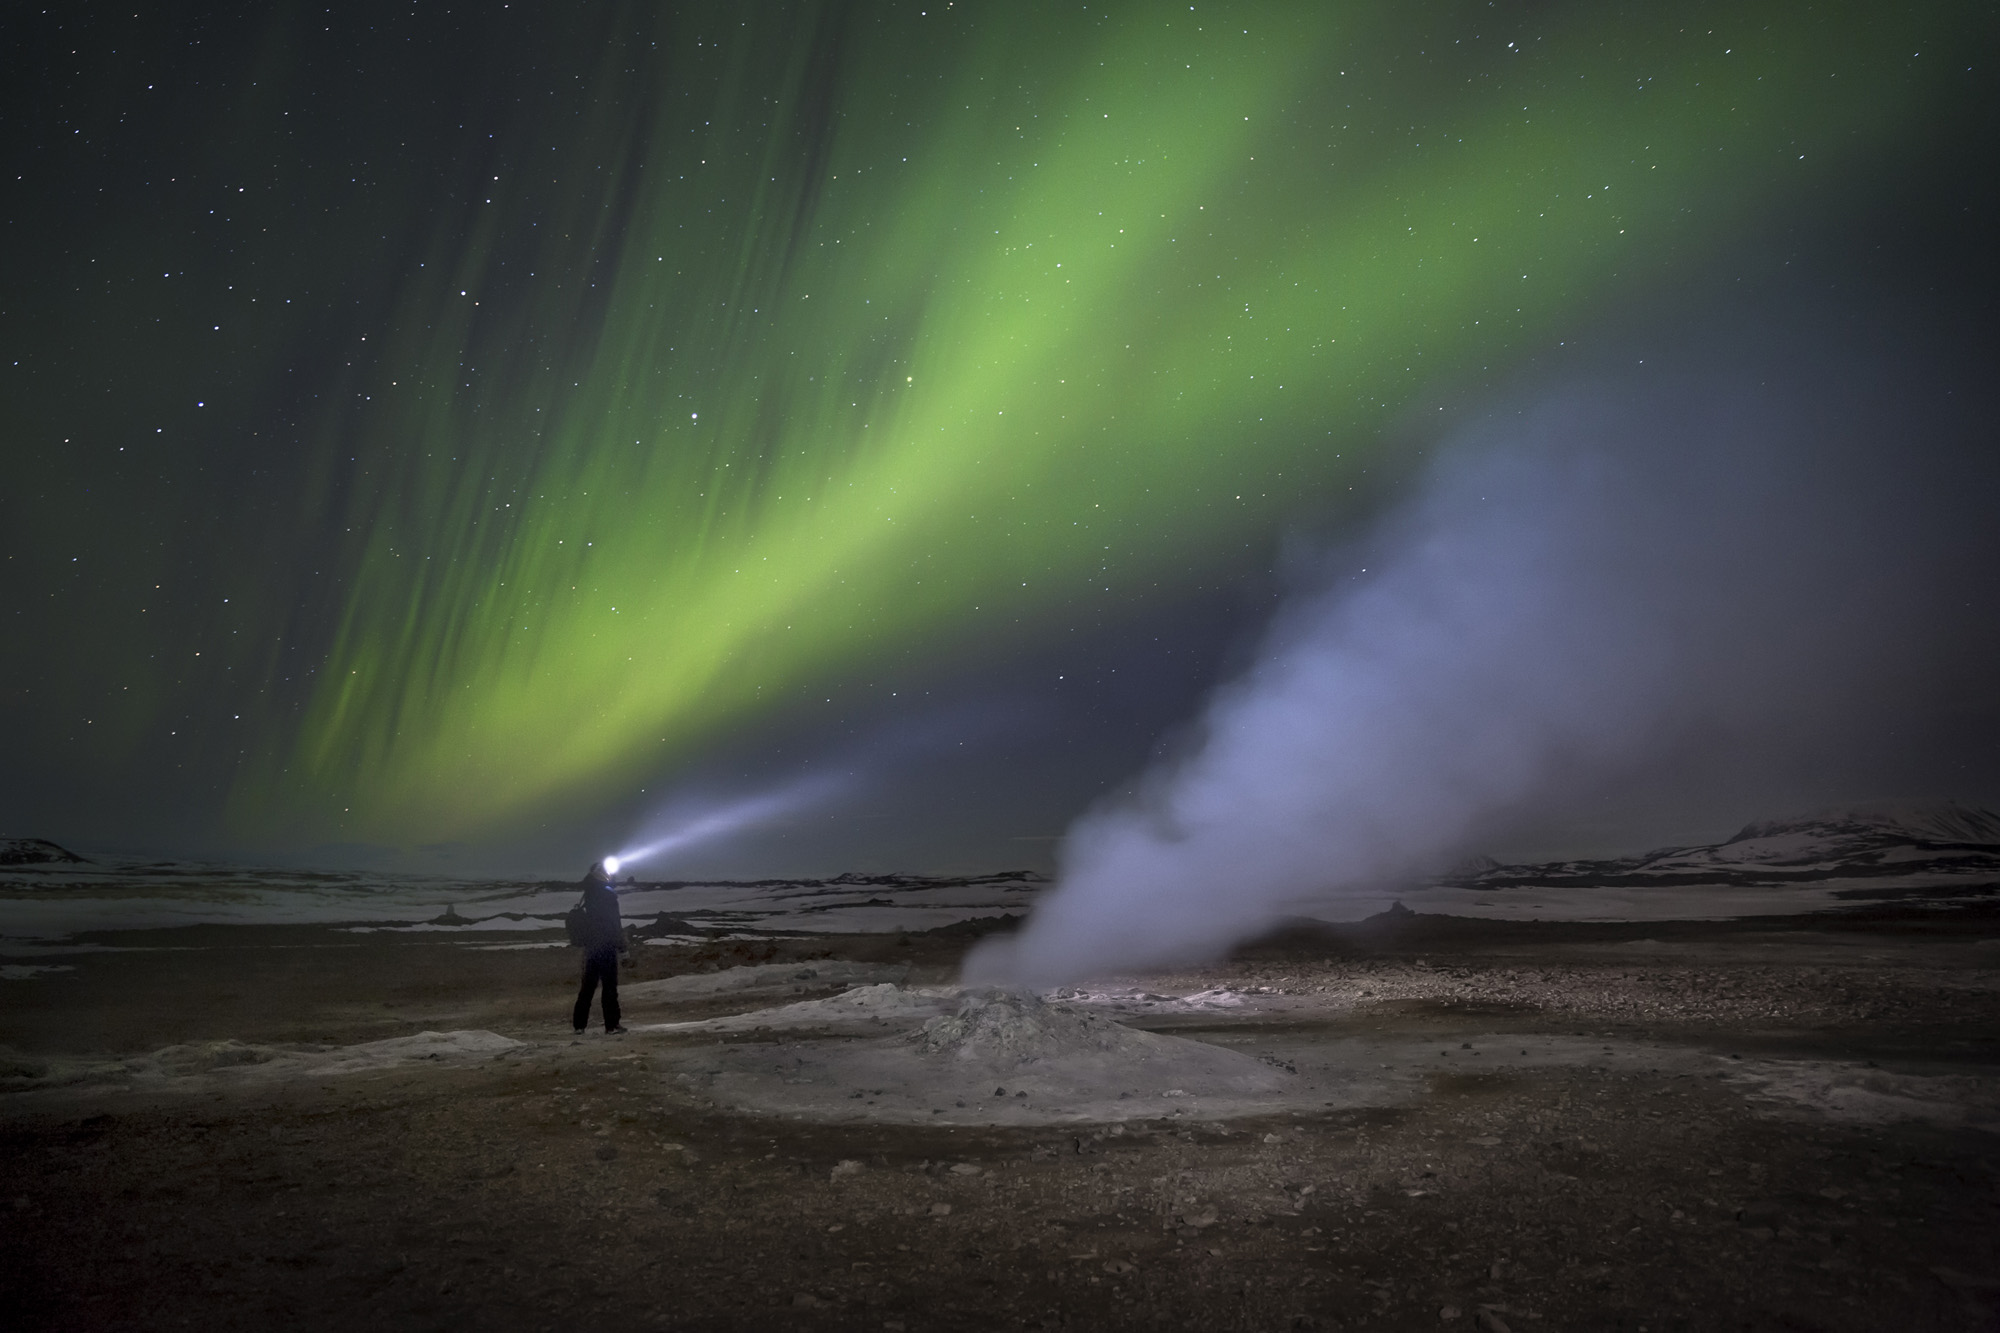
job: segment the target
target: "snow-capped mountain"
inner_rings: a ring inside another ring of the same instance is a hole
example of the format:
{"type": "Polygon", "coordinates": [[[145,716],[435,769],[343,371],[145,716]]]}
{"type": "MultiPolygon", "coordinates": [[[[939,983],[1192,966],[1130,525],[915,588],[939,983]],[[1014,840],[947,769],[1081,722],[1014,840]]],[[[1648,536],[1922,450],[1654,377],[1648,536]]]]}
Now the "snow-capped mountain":
{"type": "Polygon", "coordinates": [[[1825,811],[1805,816],[1752,823],[1721,844],[1662,848],[1635,857],[1496,866],[1473,873],[1449,875],[1444,882],[1461,887],[1487,889],[1533,886],[1759,885],[1916,876],[1939,877],[1956,883],[1972,877],[2000,879],[2000,814],[1954,803],[1924,807],[1886,807],[1825,811]]]}
{"type": "Polygon", "coordinates": [[[50,841],[33,838],[0,838],[0,866],[23,866],[67,863],[82,864],[85,859],[50,841]]]}

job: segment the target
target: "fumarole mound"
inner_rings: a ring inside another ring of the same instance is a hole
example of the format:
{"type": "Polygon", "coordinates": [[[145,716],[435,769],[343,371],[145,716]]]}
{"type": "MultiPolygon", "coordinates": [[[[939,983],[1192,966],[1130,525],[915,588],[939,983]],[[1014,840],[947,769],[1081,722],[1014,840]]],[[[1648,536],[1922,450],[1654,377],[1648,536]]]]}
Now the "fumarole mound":
{"type": "Polygon", "coordinates": [[[1197,1052],[1235,1055],[1209,1046],[1143,1032],[1094,1013],[1047,1003],[1034,994],[998,988],[982,988],[966,992],[956,1012],[932,1018],[907,1038],[925,1055],[946,1057],[999,1072],[1072,1059],[1151,1061],[1188,1056],[1190,1046],[1197,1052]]]}
{"type": "Polygon", "coordinates": [[[1001,1124],[1075,1120],[1117,1120],[1165,1115],[1219,1117],[1267,1111],[1313,1093],[1297,1076],[1264,1060],[1208,1043],[1138,1030],[1096,1014],[1013,991],[984,989],[963,993],[952,1012],[932,1015],[912,1030],[866,1041],[812,1040],[689,1050],[674,1059],[680,1081],[735,1109],[839,1119],[1001,1124]]]}
{"type": "Polygon", "coordinates": [[[1143,1031],[1077,1007],[1048,1003],[1032,993],[984,988],[965,993],[956,1012],[931,1019],[906,1039],[942,1084],[964,1079],[1004,1079],[1058,1103],[1092,1103],[1108,1097],[1117,1100],[1190,1099],[1254,1097],[1286,1091],[1295,1080],[1277,1068],[1242,1053],[1200,1041],[1143,1031]]]}

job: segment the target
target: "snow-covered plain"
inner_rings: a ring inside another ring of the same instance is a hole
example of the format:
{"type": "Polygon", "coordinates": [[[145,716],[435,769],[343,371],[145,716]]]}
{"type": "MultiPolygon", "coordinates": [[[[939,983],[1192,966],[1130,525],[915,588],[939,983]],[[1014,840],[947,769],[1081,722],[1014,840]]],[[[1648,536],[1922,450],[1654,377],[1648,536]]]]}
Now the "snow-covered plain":
{"type": "MultiPolygon", "coordinates": [[[[1334,922],[1354,922],[1401,905],[1414,912],[1496,920],[1585,921],[1711,920],[1838,911],[1889,903],[1942,908],[2000,896],[2000,815],[1947,804],[1922,808],[1839,811],[1753,824],[1722,844],[1661,849],[1629,858],[1473,867],[1440,881],[1333,891],[1292,901],[1288,914],[1334,922]]],[[[104,857],[80,861],[0,866],[0,950],[16,957],[103,945],[62,944],[83,932],[149,930],[198,925],[328,925],[360,931],[460,934],[491,945],[493,932],[539,934],[556,930],[578,891],[574,884],[300,870],[104,857]]],[[[627,885],[620,890],[626,920],[658,935],[758,933],[800,934],[917,931],[1029,910],[1048,881],[1027,871],[978,876],[844,875],[822,880],[627,885]]]]}
{"type": "MultiPolygon", "coordinates": [[[[458,879],[365,872],[329,872],[96,856],[83,862],[0,866],[0,941],[48,944],[83,932],[149,930],[201,925],[326,925],[355,929],[479,935],[556,930],[579,892],[577,884],[458,879]]],[[[811,933],[925,930],[973,918],[1022,912],[1043,880],[1026,872],[978,876],[844,876],[823,880],[621,886],[626,921],[642,926],[664,916],[706,933],[742,931],[811,933]]]]}
{"type": "Polygon", "coordinates": [[[1752,823],[1721,844],[1663,848],[1628,858],[1564,861],[1522,866],[1489,864],[1434,884],[1378,898],[1383,906],[1396,897],[1413,910],[1500,919],[1587,920],[1717,919],[1830,911],[1898,901],[1941,907],[1968,903],[2000,894],[2000,817],[1984,809],[1947,804],[1826,811],[1800,817],[1752,823]]]}

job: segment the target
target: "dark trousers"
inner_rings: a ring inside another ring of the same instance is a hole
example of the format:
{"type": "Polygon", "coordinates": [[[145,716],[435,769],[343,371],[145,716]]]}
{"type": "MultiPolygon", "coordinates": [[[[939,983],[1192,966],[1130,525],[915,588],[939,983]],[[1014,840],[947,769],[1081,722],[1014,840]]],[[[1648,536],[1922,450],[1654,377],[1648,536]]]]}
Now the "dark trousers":
{"type": "Polygon", "coordinates": [[[607,1031],[617,1027],[620,1020],[620,1009],[617,994],[617,949],[613,947],[586,951],[581,988],[573,1013],[573,1026],[579,1030],[587,1027],[593,998],[601,980],[603,987],[603,1013],[607,1031]]]}

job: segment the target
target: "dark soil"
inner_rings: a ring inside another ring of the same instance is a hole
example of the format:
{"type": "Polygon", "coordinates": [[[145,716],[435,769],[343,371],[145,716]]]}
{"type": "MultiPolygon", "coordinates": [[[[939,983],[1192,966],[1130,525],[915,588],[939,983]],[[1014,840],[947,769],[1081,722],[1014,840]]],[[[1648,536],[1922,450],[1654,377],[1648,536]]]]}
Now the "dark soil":
{"type": "MultiPolygon", "coordinates": [[[[1405,1107],[1188,1125],[1153,1121],[1027,1129],[843,1126],[722,1114],[655,1072],[687,1039],[656,1033],[572,1040],[565,1029],[573,958],[557,950],[486,953],[404,937],[344,950],[219,933],[188,953],[78,955],[79,970],[11,985],[2,1026],[16,1048],[136,1050],[192,1038],[358,1041],[432,1026],[485,1027],[535,1044],[471,1067],[413,1068],[254,1086],[23,1093],[0,1100],[0,1301],[12,1328],[921,1329],[1993,1329],[2000,1296],[2000,1140],[1976,1129],[1842,1123],[1760,1107],[1722,1079],[1620,1065],[1434,1074],[1405,1107]]],[[[1322,1035],[1554,1032],[1780,1053],[1836,1050],[1988,1079],[1995,1077],[1996,952],[1978,930],[1941,939],[1889,932],[1624,931],[1551,939],[1511,925],[1421,944],[1423,961],[1391,940],[1352,951],[1274,944],[1201,977],[1295,999],[1284,1018],[1207,1018],[1172,1030],[1296,1048],[1322,1035]]],[[[944,971],[959,943],[874,938],[744,944],[740,962],[836,954],[944,971]]],[[[651,948],[644,973],[731,963],[735,946],[709,945],[710,956],[651,948]]]]}

